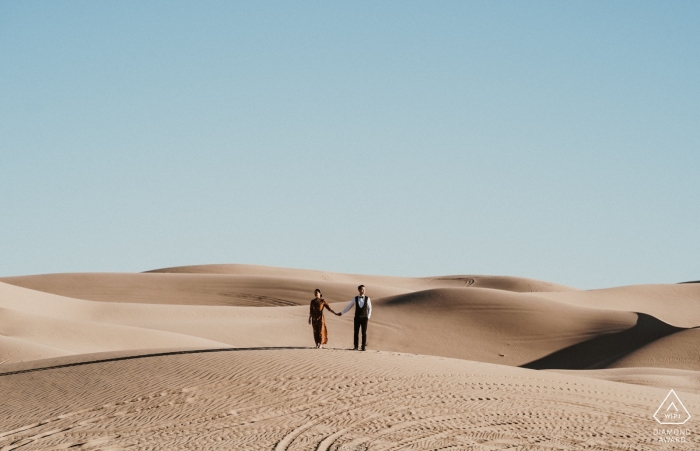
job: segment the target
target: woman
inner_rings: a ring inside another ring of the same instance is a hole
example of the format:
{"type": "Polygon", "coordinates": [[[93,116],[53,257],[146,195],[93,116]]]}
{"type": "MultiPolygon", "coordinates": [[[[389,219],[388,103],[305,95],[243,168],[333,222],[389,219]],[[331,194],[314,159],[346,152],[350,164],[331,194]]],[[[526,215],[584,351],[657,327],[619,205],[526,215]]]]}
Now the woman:
{"type": "Polygon", "coordinates": [[[320,289],[316,289],[314,292],[315,298],[310,301],[310,309],[309,322],[313,327],[313,331],[316,348],[321,349],[327,342],[327,333],[323,311],[324,308],[328,309],[332,314],[338,315],[338,313],[334,312],[326,301],[322,298],[322,293],[320,289]]]}

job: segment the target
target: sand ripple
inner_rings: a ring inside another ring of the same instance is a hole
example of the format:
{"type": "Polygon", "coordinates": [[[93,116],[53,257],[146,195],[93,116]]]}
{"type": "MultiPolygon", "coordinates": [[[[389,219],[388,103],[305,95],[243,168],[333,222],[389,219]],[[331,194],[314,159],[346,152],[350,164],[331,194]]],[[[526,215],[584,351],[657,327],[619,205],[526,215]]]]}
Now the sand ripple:
{"type": "MultiPolygon", "coordinates": [[[[331,350],[277,349],[166,355],[119,360],[0,376],[0,389],[5,396],[0,411],[0,450],[80,449],[127,450],[174,450],[178,449],[227,450],[465,450],[523,449],[532,450],[604,450],[689,449],[681,445],[657,444],[652,430],[658,426],[651,417],[665,395],[665,390],[575,377],[567,375],[428,356],[379,352],[358,352],[331,350]]],[[[687,408],[698,412],[700,396],[680,392],[687,408]]],[[[688,446],[697,446],[700,441],[690,435],[688,446]]]]}

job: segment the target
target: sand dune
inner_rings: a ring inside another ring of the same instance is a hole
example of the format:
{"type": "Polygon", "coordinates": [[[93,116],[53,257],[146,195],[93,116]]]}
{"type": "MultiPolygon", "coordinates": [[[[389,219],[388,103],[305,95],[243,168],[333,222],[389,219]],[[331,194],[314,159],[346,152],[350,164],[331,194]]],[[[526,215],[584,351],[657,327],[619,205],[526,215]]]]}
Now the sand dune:
{"type": "MultiPolygon", "coordinates": [[[[6,394],[0,408],[0,447],[7,450],[72,449],[332,450],[343,449],[453,449],[492,450],[496,449],[627,450],[665,449],[653,432],[655,423],[651,417],[668,392],[660,389],[461,360],[380,352],[359,353],[346,351],[286,350],[220,352],[149,357],[73,366],[0,376],[0,390],[6,394]]],[[[692,412],[700,408],[700,396],[680,391],[684,403],[692,412]]],[[[691,434],[686,445],[698,446],[697,435],[691,434]]]]}
{"type": "Polygon", "coordinates": [[[164,269],[142,274],[51,274],[0,279],[0,389],[5,397],[0,407],[0,450],[63,449],[340,449],[501,449],[657,449],[652,414],[672,387],[692,410],[700,407],[699,325],[700,284],[650,285],[584,291],[530,279],[489,276],[452,276],[421,278],[381,277],[241,265],[208,265],[164,269]],[[352,346],[352,317],[327,315],[330,350],[307,349],[313,343],[307,307],[314,288],[320,287],[333,308],[340,310],[354,295],[358,283],[366,284],[375,308],[369,329],[369,353],[345,351],[352,346]]]}
{"type": "Polygon", "coordinates": [[[700,326],[700,284],[664,284],[660,285],[642,285],[583,291],[575,291],[564,293],[539,293],[538,296],[557,301],[582,306],[613,310],[638,312],[648,314],[674,326],[687,328],[700,326]]]}
{"type": "Polygon", "coordinates": [[[688,329],[663,337],[633,351],[607,365],[612,368],[639,367],[670,368],[700,371],[700,329],[688,329]]]}
{"type": "MultiPolygon", "coordinates": [[[[40,292],[0,282],[0,307],[6,309],[4,324],[12,323],[11,315],[39,315],[23,322],[24,327],[6,328],[4,335],[15,339],[0,346],[0,361],[9,362],[90,352],[188,347],[209,347],[305,346],[311,343],[310,327],[306,324],[308,300],[314,287],[321,286],[329,300],[339,311],[355,291],[358,276],[271,267],[267,276],[264,267],[241,265],[215,265],[165,269],[163,273],[135,274],[62,274],[10,278],[13,283],[35,286],[40,292]],[[51,292],[70,292],[105,302],[94,302],[46,293],[51,292]],[[227,306],[216,305],[223,293],[227,306]]],[[[370,348],[451,357],[532,368],[599,368],[611,365],[624,366],[646,346],[644,366],[648,366],[649,356],[665,347],[654,342],[681,329],[637,311],[655,311],[654,301],[662,295],[667,304],[689,309],[698,287],[681,286],[624,287],[620,289],[526,293],[504,289],[525,281],[515,278],[489,278],[488,282],[500,288],[481,288],[456,276],[419,279],[373,276],[382,286],[367,285],[376,307],[370,328],[370,348]]],[[[331,347],[347,348],[352,346],[351,318],[338,318],[327,314],[331,347]]],[[[674,312],[671,318],[694,327],[691,314],[679,320],[674,312]]],[[[687,363],[677,366],[671,368],[689,368],[687,363]]]]}
{"type": "Polygon", "coordinates": [[[283,268],[252,265],[227,264],[203,265],[173,267],[147,271],[149,273],[170,273],[217,274],[258,275],[279,277],[324,280],[348,283],[356,285],[360,283],[369,284],[376,286],[393,286],[405,288],[425,289],[430,288],[471,286],[521,292],[576,291],[574,288],[548,282],[531,279],[505,276],[463,275],[416,278],[348,274],[311,270],[283,268]]]}
{"type": "Polygon", "coordinates": [[[138,327],[100,322],[67,319],[63,318],[53,318],[42,315],[28,314],[4,309],[0,314],[0,326],[5,336],[35,344],[66,351],[65,354],[74,353],[99,352],[114,350],[130,349],[174,347],[189,347],[194,348],[226,346],[223,344],[189,335],[138,327]]]}
{"type": "Polygon", "coordinates": [[[378,298],[434,288],[449,288],[478,287],[520,292],[543,291],[573,291],[569,287],[523,278],[488,276],[450,276],[426,278],[408,278],[341,274],[317,271],[262,267],[249,265],[207,265],[203,266],[170,268],[137,274],[119,273],[76,273],[24,276],[0,278],[0,282],[49,293],[80,299],[113,302],[246,306],[273,306],[308,305],[310,295],[316,287],[322,289],[326,298],[331,302],[352,296],[358,284],[372,285],[373,298],[378,298]]]}
{"type": "Polygon", "coordinates": [[[234,346],[275,346],[281,341],[295,345],[308,344],[308,330],[302,327],[308,312],[304,307],[278,309],[270,308],[238,307],[235,313],[226,307],[150,304],[107,303],[68,298],[0,283],[0,330],[3,336],[15,339],[0,346],[0,361],[14,362],[55,356],[58,349],[65,355],[107,351],[173,348],[212,348],[234,346]],[[39,354],[40,348],[32,349],[32,354],[22,355],[20,344],[24,346],[51,344],[50,352],[39,354]],[[267,330],[275,330],[273,334],[263,334],[267,330]]]}
{"type": "MultiPolygon", "coordinates": [[[[254,306],[278,306],[307,305],[315,288],[320,288],[329,299],[344,297],[356,290],[357,283],[333,282],[322,280],[264,276],[205,274],[127,274],[117,273],[109,274],[87,273],[84,274],[57,274],[15,277],[0,279],[1,282],[35,290],[80,299],[108,302],[197,305],[254,306]]],[[[377,296],[382,297],[411,291],[411,289],[391,286],[377,286],[377,296]]]]}
{"type": "Polygon", "coordinates": [[[136,327],[124,323],[100,321],[99,316],[109,313],[100,309],[101,305],[86,301],[69,299],[23,289],[0,283],[0,362],[6,363],[65,355],[118,350],[150,348],[181,348],[221,347],[227,345],[192,335],[152,328],[136,327]]]}
{"type": "Polygon", "coordinates": [[[435,289],[387,298],[377,302],[376,314],[372,321],[374,342],[379,349],[461,358],[510,365],[523,365],[565,348],[603,335],[616,333],[634,327],[637,321],[637,315],[630,312],[616,312],[597,309],[589,309],[516,293],[487,289],[472,288],[468,289],[435,289]]]}
{"type": "MultiPolygon", "coordinates": [[[[638,321],[636,313],[585,308],[507,291],[469,287],[433,289],[377,299],[370,329],[370,348],[451,357],[517,366],[542,359],[559,351],[564,352],[544,368],[571,368],[566,359],[586,362],[585,369],[630,349],[616,349],[607,338],[635,327],[638,321]],[[586,352],[567,353],[566,348],[596,339],[604,341],[586,352]]],[[[310,326],[306,323],[308,308],[304,306],[282,307],[234,307],[96,302],[69,298],[0,283],[0,305],[3,309],[4,335],[38,345],[51,346],[69,354],[118,350],[190,347],[210,347],[306,346],[312,343],[310,326]]],[[[352,318],[328,315],[330,347],[352,347],[352,318]]],[[[55,351],[40,356],[38,348],[24,359],[19,349],[6,345],[0,351],[0,359],[9,362],[55,356],[55,351]]],[[[637,347],[647,343],[655,337],[634,343],[637,347]]],[[[344,303],[333,305],[340,311],[344,303]]]]}

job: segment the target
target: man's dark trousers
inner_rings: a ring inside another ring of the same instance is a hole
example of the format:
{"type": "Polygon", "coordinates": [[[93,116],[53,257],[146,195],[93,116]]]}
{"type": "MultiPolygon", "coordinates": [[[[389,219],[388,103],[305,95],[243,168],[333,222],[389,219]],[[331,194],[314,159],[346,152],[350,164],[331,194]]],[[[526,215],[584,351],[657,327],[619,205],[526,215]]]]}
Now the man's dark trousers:
{"type": "Polygon", "coordinates": [[[365,349],[366,345],[366,335],[368,322],[368,318],[356,317],[354,319],[354,348],[357,349],[358,347],[358,336],[360,328],[362,329],[362,349],[365,349]]]}

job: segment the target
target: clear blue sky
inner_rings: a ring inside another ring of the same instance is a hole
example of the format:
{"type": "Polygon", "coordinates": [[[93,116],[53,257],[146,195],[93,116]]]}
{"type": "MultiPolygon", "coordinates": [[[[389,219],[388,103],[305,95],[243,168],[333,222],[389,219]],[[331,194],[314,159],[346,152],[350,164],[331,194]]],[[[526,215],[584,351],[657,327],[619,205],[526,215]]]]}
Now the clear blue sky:
{"type": "Polygon", "coordinates": [[[133,272],[168,266],[214,263],[243,263],[388,275],[498,274],[531,277],[585,288],[700,280],[700,2],[558,2],[154,2],[61,2],[3,1],[0,12],[0,275],[85,271],[133,272]]]}

